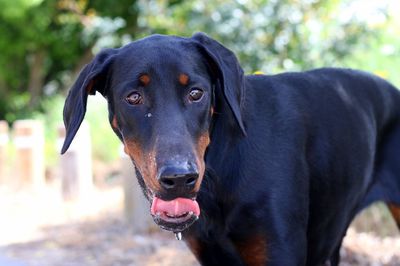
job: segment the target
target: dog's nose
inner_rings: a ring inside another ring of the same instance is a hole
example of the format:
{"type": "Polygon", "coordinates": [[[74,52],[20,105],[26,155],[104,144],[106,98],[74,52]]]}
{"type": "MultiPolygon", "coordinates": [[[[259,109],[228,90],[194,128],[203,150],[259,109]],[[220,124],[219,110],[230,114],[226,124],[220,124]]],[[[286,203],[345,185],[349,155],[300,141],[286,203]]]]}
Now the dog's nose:
{"type": "Polygon", "coordinates": [[[185,193],[192,191],[194,188],[197,180],[199,176],[199,174],[196,170],[191,167],[187,168],[174,166],[168,166],[163,168],[159,175],[159,179],[158,180],[162,188],[168,191],[171,191],[185,193]]]}

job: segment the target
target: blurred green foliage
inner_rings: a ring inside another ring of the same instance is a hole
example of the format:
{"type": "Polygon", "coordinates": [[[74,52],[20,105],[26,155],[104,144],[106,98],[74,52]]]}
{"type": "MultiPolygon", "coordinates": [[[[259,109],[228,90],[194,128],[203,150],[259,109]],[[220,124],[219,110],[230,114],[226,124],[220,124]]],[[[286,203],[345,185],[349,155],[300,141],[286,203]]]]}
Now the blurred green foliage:
{"type": "Polygon", "coordinates": [[[354,18],[340,19],[335,19],[343,7],[339,1],[282,0],[278,1],[265,0],[251,1],[227,1],[211,0],[206,3],[202,1],[174,1],[181,3],[171,6],[165,1],[149,1],[142,10],[147,11],[139,23],[149,27],[145,34],[159,32],[167,34],[185,34],[189,35],[194,31],[205,31],[235,51],[243,63],[244,68],[249,72],[260,70],[268,73],[272,73],[283,70],[294,70],[305,69],[318,66],[336,64],[344,57],[352,53],[358,43],[365,41],[372,33],[365,23],[354,18]],[[151,16],[151,12],[158,12],[159,16],[151,16]]]}
{"type": "Polygon", "coordinates": [[[0,0],[0,48],[2,52],[0,56],[0,93],[4,96],[0,98],[0,119],[6,119],[10,121],[23,117],[29,116],[35,111],[45,111],[43,104],[44,96],[54,96],[61,91],[65,91],[79,71],[92,57],[97,44],[101,44],[104,39],[112,39],[104,45],[116,45],[120,42],[112,42],[113,38],[118,39],[124,34],[134,35],[136,28],[127,24],[136,25],[137,12],[135,8],[135,1],[129,0],[118,1],[117,6],[113,1],[63,0],[22,0],[14,1],[0,0]],[[121,19],[120,14],[126,17],[121,19]]]}
{"type": "MultiPolygon", "coordinates": [[[[396,73],[400,67],[400,22],[395,13],[400,7],[395,0],[368,1],[352,0],[211,0],[207,1],[159,0],[121,0],[117,1],[99,0],[0,0],[0,96],[0,118],[11,122],[20,118],[42,117],[50,129],[47,138],[55,139],[54,127],[61,121],[61,109],[66,92],[81,68],[103,47],[115,47],[152,33],[183,35],[189,36],[198,31],[203,31],[221,42],[237,54],[246,72],[262,71],[269,74],[284,71],[293,71],[325,66],[352,67],[374,72],[400,86],[400,76],[396,73]]],[[[92,131],[98,132],[108,125],[102,110],[90,114],[90,102],[88,119],[92,125],[92,131]]],[[[95,152],[98,157],[108,160],[111,155],[102,143],[107,138],[99,136],[94,141],[94,147],[104,148],[95,152]]],[[[53,148],[49,148],[49,154],[54,153],[53,148]]],[[[116,145],[117,141],[108,145],[116,145]]]]}

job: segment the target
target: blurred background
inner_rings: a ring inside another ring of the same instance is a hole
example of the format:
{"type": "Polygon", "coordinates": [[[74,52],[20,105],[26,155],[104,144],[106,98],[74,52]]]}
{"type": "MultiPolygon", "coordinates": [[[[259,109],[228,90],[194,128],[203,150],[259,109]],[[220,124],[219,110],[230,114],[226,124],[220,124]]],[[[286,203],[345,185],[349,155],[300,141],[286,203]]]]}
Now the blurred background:
{"type": "MultiPolygon", "coordinates": [[[[248,74],[260,71],[269,74],[326,66],[359,68],[380,75],[400,88],[400,0],[210,0],[206,1],[160,0],[115,0],[0,0],[0,229],[0,265],[198,265],[184,244],[175,240],[172,234],[162,232],[153,226],[148,213],[149,205],[141,197],[130,161],[122,155],[119,141],[108,125],[106,102],[99,96],[89,97],[86,121],[69,152],[61,158],[59,152],[64,132],[62,124],[62,106],[68,90],[82,67],[86,64],[104,47],[117,47],[153,33],[189,36],[198,31],[203,31],[234,51],[248,74]]],[[[349,230],[342,249],[343,265],[400,265],[400,235],[384,205],[376,204],[358,217],[349,230]]]]}

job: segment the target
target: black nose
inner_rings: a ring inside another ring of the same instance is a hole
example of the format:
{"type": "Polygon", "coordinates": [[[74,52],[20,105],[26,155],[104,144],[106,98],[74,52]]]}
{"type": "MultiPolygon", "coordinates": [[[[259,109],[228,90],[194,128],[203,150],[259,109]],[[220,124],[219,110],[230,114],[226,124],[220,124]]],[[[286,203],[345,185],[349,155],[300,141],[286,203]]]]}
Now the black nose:
{"type": "Polygon", "coordinates": [[[159,176],[159,182],[162,188],[168,191],[171,191],[185,193],[192,191],[194,188],[197,180],[199,176],[198,172],[191,167],[189,169],[187,168],[172,166],[167,166],[162,169],[159,176]]]}

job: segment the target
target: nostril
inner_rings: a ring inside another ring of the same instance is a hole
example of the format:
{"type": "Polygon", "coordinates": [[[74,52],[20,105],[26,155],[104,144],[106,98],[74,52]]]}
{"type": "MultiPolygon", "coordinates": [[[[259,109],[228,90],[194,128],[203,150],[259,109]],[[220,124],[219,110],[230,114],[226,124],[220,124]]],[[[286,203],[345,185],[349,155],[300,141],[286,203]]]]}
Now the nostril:
{"type": "Polygon", "coordinates": [[[161,185],[165,188],[167,189],[169,188],[173,188],[175,186],[175,182],[171,179],[167,178],[161,178],[160,181],[161,185]]]}
{"type": "Polygon", "coordinates": [[[185,184],[188,186],[192,186],[195,185],[196,181],[196,178],[195,177],[191,177],[187,179],[185,184]]]}
{"type": "Polygon", "coordinates": [[[189,166],[185,167],[169,166],[169,165],[161,168],[159,173],[157,176],[158,182],[161,188],[169,193],[187,193],[191,191],[196,187],[197,181],[199,177],[199,174],[195,168],[189,166]]]}

